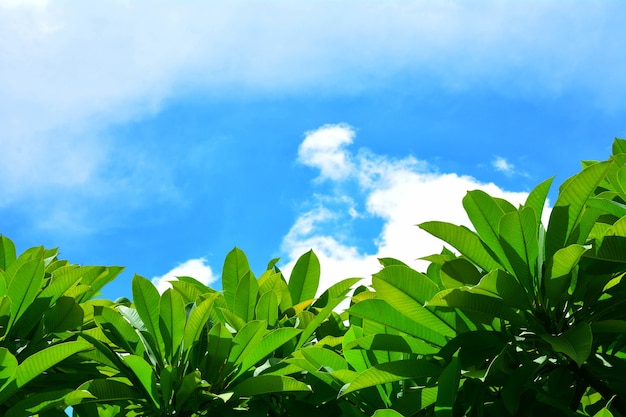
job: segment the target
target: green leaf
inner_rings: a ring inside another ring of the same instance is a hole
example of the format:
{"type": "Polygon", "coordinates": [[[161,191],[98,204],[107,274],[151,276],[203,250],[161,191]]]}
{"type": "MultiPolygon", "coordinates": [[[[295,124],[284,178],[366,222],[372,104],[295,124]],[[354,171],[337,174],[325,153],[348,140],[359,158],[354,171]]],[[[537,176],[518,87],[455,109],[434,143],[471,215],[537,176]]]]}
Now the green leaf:
{"type": "Polygon", "coordinates": [[[235,295],[239,282],[247,273],[251,272],[247,258],[244,252],[236,247],[228,253],[225,259],[222,272],[222,288],[224,292],[224,296],[228,308],[232,311],[233,309],[235,295]]]}
{"type": "Polygon", "coordinates": [[[219,382],[233,344],[233,339],[231,334],[222,323],[218,323],[209,330],[207,354],[207,365],[206,372],[203,373],[203,377],[213,385],[219,382]]]}
{"type": "Polygon", "coordinates": [[[495,199],[485,192],[481,190],[469,191],[463,199],[463,206],[475,229],[480,238],[498,258],[500,262],[506,261],[506,257],[501,245],[499,237],[499,223],[501,218],[507,213],[495,199]]]}
{"type": "Polygon", "coordinates": [[[612,146],[612,154],[615,155],[622,153],[626,153],[626,140],[618,138],[615,138],[613,143],[612,146]]]}
{"type": "Polygon", "coordinates": [[[534,288],[533,278],[536,274],[537,260],[539,251],[537,235],[538,227],[538,223],[534,209],[527,207],[517,211],[511,212],[506,214],[501,218],[500,225],[500,235],[502,247],[513,270],[509,272],[514,272],[527,293],[533,294],[534,288]]]}
{"type": "Polygon", "coordinates": [[[80,398],[92,398],[93,396],[87,392],[80,392],[69,389],[60,389],[34,393],[16,403],[8,410],[3,415],[3,417],[28,417],[34,415],[47,416],[46,410],[56,407],[66,408],[68,406],[77,404],[67,404],[66,401],[68,394],[72,394],[72,400],[80,402],[80,398]]]}
{"type": "Polygon", "coordinates": [[[14,243],[8,238],[3,235],[0,235],[0,270],[6,270],[9,265],[15,261],[16,257],[16,249],[14,243]]]}
{"type": "Polygon", "coordinates": [[[600,162],[589,166],[573,177],[567,180],[561,188],[556,202],[551,214],[547,230],[546,241],[546,259],[549,259],[558,249],[562,248],[571,243],[584,243],[585,236],[575,236],[572,240],[572,234],[576,225],[580,222],[585,210],[587,201],[593,194],[599,184],[605,177],[610,167],[610,162],[600,162]]]}
{"type": "Polygon", "coordinates": [[[376,410],[372,417],[403,417],[403,415],[392,409],[378,409],[380,410],[376,410]]]}
{"type": "Polygon", "coordinates": [[[159,320],[160,320],[159,313],[160,296],[157,290],[151,282],[147,279],[136,274],[132,281],[132,287],[133,301],[137,312],[148,332],[154,340],[155,345],[152,348],[157,356],[157,360],[161,363],[164,357],[165,345],[160,329],[159,320]]]}
{"type": "Polygon", "coordinates": [[[45,313],[44,322],[48,333],[62,332],[63,331],[80,329],[83,323],[84,315],[84,311],[74,299],[70,297],[62,297],[57,300],[54,306],[45,313]]]}
{"type": "Polygon", "coordinates": [[[159,405],[156,376],[153,367],[141,357],[134,355],[128,355],[122,357],[123,362],[129,367],[137,381],[154,404],[158,407],[159,405]]]}
{"type": "Polygon", "coordinates": [[[256,319],[261,320],[266,320],[269,326],[275,326],[277,322],[278,318],[278,298],[275,291],[269,291],[264,294],[260,297],[255,311],[256,315],[256,319]]]}
{"type": "Polygon", "coordinates": [[[184,329],[184,346],[187,351],[198,341],[206,323],[209,319],[209,315],[214,303],[214,300],[218,297],[219,293],[214,293],[193,307],[190,313],[184,329]]]}
{"type": "Polygon", "coordinates": [[[143,350],[138,351],[138,348],[140,340],[138,334],[128,321],[122,317],[121,313],[112,308],[104,306],[96,306],[94,310],[94,318],[97,325],[111,342],[128,353],[141,354],[143,350]]]}
{"type": "Polygon", "coordinates": [[[511,306],[500,299],[480,294],[476,294],[464,289],[450,289],[441,291],[430,300],[427,304],[429,306],[436,306],[457,308],[465,312],[472,312],[485,314],[491,318],[501,318],[517,324],[523,324],[525,321],[511,306]]]}
{"type": "Polygon", "coordinates": [[[528,207],[533,208],[539,221],[541,220],[544,207],[545,207],[548,193],[554,178],[554,176],[544,181],[534,188],[529,194],[523,207],[528,207]]]}
{"type": "Polygon", "coordinates": [[[247,396],[251,396],[272,393],[303,391],[308,392],[312,389],[307,385],[288,376],[272,375],[261,375],[249,378],[236,386],[233,390],[236,397],[247,396]]]}
{"type": "Polygon", "coordinates": [[[411,319],[402,314],[383,300],[379,299],[368,299],[355,304],[348,309],[348,313],[357,317],[379,323],[428,342],[436,346],[443,346],[448,341],[442,334],[411,319]]]}
{"type": "Polygon", "coordinates": [[[9,350],[3,347],[0,347],[0,392],[2,392],[4,386],[13,380],[17,371],[18,363],[17,359],[11,354],[9,350]]]}
{"type": "Polygon", "coordinates": [[[10,328],[12,324],[20,317],[35,299],[43,284],[44,272],[44,262],[41,257],[22,262],[20,257],[11,265],[19,264],[14,276],[10,280],[7,287],[7,294],[11,301],[11,318],[8,327],[10,328]]]}
{"type": "Polygon", "coordinates": [[[85,382],[76,390],[84,390],[89,392],[96,398],[98,402],[109,402],[123,400],[135,400],[144,398],[136,389],[120,381],[111,379],[96,379],[85,382]]]}
{"type": "Polygon", "coordinates": [[[588,250],[584,246],[574,244],[558,250],[547,264],[547,272],[545,281],[546,294],[551,305],[556,306],[557,301],[566,293],[570,285],[573,271],[582,256],[588,250]]]}
{"type": "Polygon", "coordinates": [[[494,257],[486,248],[478,236],[474,232],[463,226],[458,226],[445,222],[431,221],[419,225],[419,227],[436,237],[441,239],[454,247],[466,257],[486,271],[497,269],[502,267],[494,257]]]}
{"type": "Polygon", "coordinates": [[[17,387],[21,387],[40,374],[58,363],[76,353],[92,349],[92,345],[86,342],[80,341],[72,341],[58,344],[48,347],[29,356],[19,365],[16,374],[17,387]]]}
{"type": "Polygon", "coordinates": [[[423,355],[436,354],[440,350],[419,339],[408,336],[378,333],[358,338],[344,345],[344,349],[362,349],[374,351],[374,350],[409,353],[423,355]]]}
{"type": "Polygon", "coordinates": [[[170,364],[176,360],[175,354],[180,348],[184,337],[186,317],[184,302],[182,296],[177,292],[171,289],[167,289],[160,298],[159,308],[160,322],[160,329],[165,345],[165,356],[170,364]]]}
{"type": "Polygon", "coordinates": [[[593,338],[593,334],[590,325],[585,322],[581,322],[561,334],[556,336],[550,335],[540,335],[542,339],[549,343],[556,352],[563,353],[576,362],[579,367],[585,362],[591,353],[593,338]]]}
{"type": "Polygon", "coordinates": [[[246,322],[254,319],[254,314],[256,306],[259,287],[257,282],[251,272],[249,272],[241,278],[236,289],[234,300],[233,308],[232,310],[235,314],[246,322]]]}
{"type": "Polygon", "coordinates": [[[310,250],[299,258],[296,263],[290,276],[288,287],[291,295],[292,301],[294,305],[314,298],[318,288],[320,276],[320,266],[318,258],[312,250],[310,250]]]}
{"type": "Polygon", "coordinates": [[[410,268],[402,266],[389,266],[373,276],[373,286],[381,298],[398,311],[416,322],[445,336],[454,337],[455,329],[432,310],[423,307],[424,303],[437,293],[437,288],[429,278],[410,268]]]}
{"type": "Polygon", "coordinates": [[[434,362],[424,359],[411,359],[377,364],[369,369],[361,373],[350,383],[344,386],[339,393],[339,397],[344,396],[351,392],[378,385],[410,379],[417,379],[427,377],[435,377],[440,375],[442,371],[441,367],[434,362]]]}
{"type": "Polygon", "coordinates": [[[467,291],[473,293],[502,299],[508,304],[515,308],[526,309],[530,308],[529,300],[525,295],[524,289],[514,277],[508,273],[502,270],[494,270],[483,276],[478,284],[471,287],[467,287],[467,291]]]}
{"type": "Polygon", "coordinates": [[[349,369],[347,361],[340,355],[329,349],[322,348],[315,346],[304,348],[299,350],[299,351],[307,361],[313,365],[315,369],[320,370],[318,369],[324,368],[326,372],[330,372],[345,369],[349,369]]]}
{"type": "Polygon", "coordinates": [[[298,335],[302,330],[291,328],[280,328],[271,331],[263,337],[260,342],[252,346],[251,350],[241,355],[242,360],[242,364],[239,375],[251,368],[266,357],[271,354],[284,344],[298,335]]]}
{"type": "Polygon", "coordinates": [[[437,400],[435,406],[435,417],[453,417],[453,407],[456,399],[460,381],[461,373],[461,364],[458,357],[453,357],[451,361],[443,371],[438,379],[438,385],[437,400]]]}
{"type": "Polygon", "coordinates": [[[266,327],[266,322],[260,321],[251,321],[246,324],[235,336],[233,340],[233,344],[228,358],[230,363],[235,364],[243,362],[249,353],[255,349],[257,344],[261,341],[265,333],[267,332],[266,327]]]}

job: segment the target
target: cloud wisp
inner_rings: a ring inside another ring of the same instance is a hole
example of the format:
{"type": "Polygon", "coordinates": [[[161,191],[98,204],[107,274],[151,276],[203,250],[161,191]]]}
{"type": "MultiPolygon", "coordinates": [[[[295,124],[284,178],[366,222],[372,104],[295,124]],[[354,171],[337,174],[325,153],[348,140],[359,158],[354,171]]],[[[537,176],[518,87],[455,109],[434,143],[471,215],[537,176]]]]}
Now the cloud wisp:
{"type": "Polygon", "coordinates": [[[345,161],[342,166],[333,166],[333,172],[343,172],[342,176],[334,179],[327,195],[317,198],[315,207],[301,215],[284,238],[282,248],[290,261],[284,271],[290,271],[296,258],[313,247],[322,264],[322,289],[341,279],[356,276],[367,278],[379,269],[378,257],[395,257],[420,271],[426,264],[418,258],[439,252],[444,243],[416,227],[421,222],[436,220],[471,226],[462,206],[462,199],[468,190],[481,189],[493,196],[506,199],[516,205],[523,204],[528,193],[506,191],[491,183],[482,183],[471,177],[450,173],[438,173],[435,168],[410,156],[402,159],[394,159],[362,149],[354,153],[344,147],[346,137],[354,138],[356,132],[348,125],[326,125],[314,131],[308,132],[300,148],[300,162],[319,170],[321,178],[329,180],[327,161],[345,161]],[[342,232],[355,217],[355,200],[344,198],[344,186],[351,181],[357,184],[357,194],[362,195],[364,209],[357,215],[377,218],[382,225],[377,236],[373,238],[374,250],[368,253],[356,245],[348,242],[342,232]],[[331,149],[339,154],[333,155],[331,149]]]}

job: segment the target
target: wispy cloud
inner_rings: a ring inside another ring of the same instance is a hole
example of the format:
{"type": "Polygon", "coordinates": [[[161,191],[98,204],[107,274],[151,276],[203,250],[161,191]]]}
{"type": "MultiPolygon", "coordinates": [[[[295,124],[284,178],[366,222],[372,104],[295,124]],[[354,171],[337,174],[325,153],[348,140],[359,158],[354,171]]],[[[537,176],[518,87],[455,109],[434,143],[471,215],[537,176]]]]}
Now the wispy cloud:
{"type": "Polygon", "coordinates": [[[508,176],[513,176],[517,175],[519,176],[528,177],[528,173],[518,170],[514,164],[510,162],[505,158],[496,155],[492,161],[492,167],[498,171],[503,173],[508,176]]]}
{"type": "MultiPolygon", "coordinates": [[[[504,198],[517,205],[525,201],[528,193],[506,191],[491,183],[482,183],[471,177],[450,173],[439,173],[427,163],[410,156],[402,159],[394,159],[363,149],[353,152],[345,148],[336,148],[343,158],[352,161],[342,177],[336,180],[327,198],[335,202],[332,208],[324,204],[323,199],[317,198],[315,207],[301,215],[283,240],[283,249],[291,260],[284,270],[289,271],[297,257],[310,248],[314,249],[322,261],[322,288],[326,288],[337,280],[353,276],[368,277],[379,269],[377,257],[394,257],[418,269],[423,269],[425,263],[417,259],[440,251],[442,242],[416,227],[419,223],[436,220],[472,226],[462,206],[462,199],[468,190],[481,189],[496,197],[504,198]],[[382,226],[377,236],[373,240],[375,250],[368,253],[356,245],[347,243],[334,219],[339,218],[345,229],[352,219],[347,214],[355,203],[351,201],[339,206],[333,198],[342,196],[341,182],[356,181],[363,198],[366,215],[380,219],[382,226]]],[[[345,137],[354,137],[355,131],[347,125],[329,125],[308,133],[303,143],[315,148],[315,142],[325,143],[338,135],[337,129],[344,130],[345,137]]],[[[320,170],[320,175],[324,175],[325,163],[315,160],[304,160],[306,164],[320,170]]]]}
{"type": "Polygon", "coordinates": [[[165,291],[172,286],[169,282],[177,279],[177,277],[186,276],[194,278],[204,284],[209,285],[217,281],[218,277],[214,274],[212,269],[208,264],[205,258],[189,259],[175,267],[164,275],[152,278],[152,283],[156,286],[160,293],[166,292],[165,291]]]}

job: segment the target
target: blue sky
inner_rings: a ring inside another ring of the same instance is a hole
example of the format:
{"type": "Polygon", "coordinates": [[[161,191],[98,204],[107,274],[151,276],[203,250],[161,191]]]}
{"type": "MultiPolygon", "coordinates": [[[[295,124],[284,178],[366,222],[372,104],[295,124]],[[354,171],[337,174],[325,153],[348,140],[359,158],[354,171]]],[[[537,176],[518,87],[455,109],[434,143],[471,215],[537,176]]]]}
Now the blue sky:
{"type": "Polygon", "coordinates": [[[479,188],[517,203],[540,181],[556,175],[551,199],[561,181],[579,170],[581,159],[606,159],[614,137],[626,137],[626,3],[619,1],[369,1],[167,2],[125,1],[85,2],[0,0],[0,232],[14,240],[20,251],[37,244],[61,248],[62,256],[78,264],[125,265],[126,272],[104,291],[106,297],[130,296],[130,280],[135,272],[159,283],[176,274],[192,275],[215,286],[226,253],[236,245],[247,253],[254,270],[261,273],[269,259],[279,257],[286,272],[301,253],[313,247],[322,262],[323,286],[350,276],[366,277],[377,271],[376,257],[392,256],[422,268],[416,258],[440,251],[441,243],[420,232],[414,225],[432,219],[466,224],[460,201],[467,190],[479,188]]]}

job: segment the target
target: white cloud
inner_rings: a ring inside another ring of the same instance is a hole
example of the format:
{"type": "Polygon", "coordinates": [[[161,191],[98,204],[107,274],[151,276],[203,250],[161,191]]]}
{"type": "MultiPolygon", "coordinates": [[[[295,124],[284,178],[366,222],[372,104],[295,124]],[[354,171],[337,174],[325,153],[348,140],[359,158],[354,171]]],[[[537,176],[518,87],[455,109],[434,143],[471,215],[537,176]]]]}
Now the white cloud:
{"type": "Polygon", "coordinates": [[[304,140],[299,147],[298,152],[298,160],[306,165],[320,169],[320,179],[340,180],[350,174],[354,169],[350,154],[345,150],[345,146],[352,143],[355,133],[351,128],[341,125],[326,125],[316,130],[307,132],[304,140]]]}
{"type": "MultiPolygon", "coordinates": [[[[339,149],[344,156],[355,161],[346,179],[352,178],[357,180],[360,193],[364,193],[365,214],[380,219],[382,223],[380,233],[375,239],[375,253],[366,253],[354,245],[344,243],[340,228],[328,222],[338,217],[345,223],[351,220],[345,216],[351,207],[348,203],[334,207],[334,211],[324,205],[324,199],[318,198],[318,205],[300,217],[283,240],[283,249],[291,260],[284,269],[289,272],[298,256],[312,248],[319,256],[322,266],[322,283],[319,288],[324,289],[341,279],[355,276],[367,278],[380,268],[376,258],[385,257],[397,258],[422,272],[427,264],[417,258],[440,252],[444,243],[415,226],[420,223],[435,220],[471,226],[461,202],[468,190],[480,189],[495,197],[505,198],[515,205],[523,204],[528,194],[524,192],[508,192],[491,183],[482,183],[471,177],[450,173],[437,173],[426,163],[412,157],[396,160],[361,149],[356,155],[345,149],[339,149]]],[[[326,126],[316,139],[323,143],[326,139],[321,133],[331,132],[330,126],[326,126]]],[[[349,126],[338,125],[333,128],[346,130],[346,135],[354,133],[349,126]]],[[[341,193],[341,187],[335,187],[334,193],[341,193]]],[[[318,164],[310,163],[315,167],[322,169],[318,164]]],[[[333,200],[331,195],[325,200],[333,200]]]]}
{"type": "Polygon", "coordinates": [[[152,283],[156,286],[160,293],[164,293],[168,288],[172,288],[169,282],[177,279],[177,277],[184,276],[188,276],[194,278],[204,284],[208,285],[218,280],[218,278],[208,264],[206,258],[197,258],[188,260],[180,264],[168,272],[161,276],[152,278],[152,283]]]}

